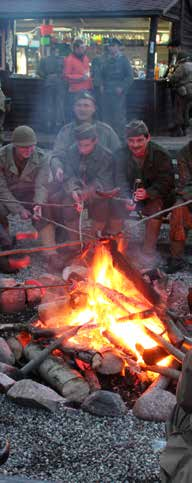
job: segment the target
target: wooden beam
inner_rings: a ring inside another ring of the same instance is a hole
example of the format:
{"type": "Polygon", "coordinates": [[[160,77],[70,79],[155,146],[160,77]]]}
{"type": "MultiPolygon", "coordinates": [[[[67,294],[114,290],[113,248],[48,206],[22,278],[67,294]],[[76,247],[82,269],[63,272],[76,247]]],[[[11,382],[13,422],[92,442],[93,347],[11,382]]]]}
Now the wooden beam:
{"type": "Polygon", "coordinates": [[[151,17],[150,23],[149,40],[148,48],[147,61],[147,76],[146,74],[147,79],[153,79],[154,77],[155,58],[156,44],[156,39],[158,24],[159,17],[157,16],[153,16],[155,17],[151,17]]]}

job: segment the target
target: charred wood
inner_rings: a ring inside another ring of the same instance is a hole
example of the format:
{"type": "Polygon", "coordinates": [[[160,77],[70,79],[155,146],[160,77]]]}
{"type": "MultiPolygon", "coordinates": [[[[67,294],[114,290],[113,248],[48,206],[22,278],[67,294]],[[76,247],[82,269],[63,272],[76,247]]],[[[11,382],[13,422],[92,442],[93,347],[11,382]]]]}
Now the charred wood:
{"type": "MultiPolygon", "coordinates": [[[[48,355],[41,363],[38,367],[38,371],[41,376],[50,386],[56,390],[64,397],[69,401],[81,403],[85,399],[88,394],[90,390],[89,386],[87,382],[83,377],[77,370],[72,368],[65,362],[61,358],[54,356],[48,355]]],[[[25,347],[24,352],[27,359],[31,359],[32,361],[37,359],[39,360],[41,355],[43,351],[39,348],[38,344],[30,343],[25,347]]]]}
{"type": "Polygon", "coordinates": [[[128,316],[121,317],[117,319],[117,322],[125,322],[133,320],[142,319],[140,320],[149,318],[154,315],[155,312],[154,309],[148,309],[135,313],[131,314],[128,316]]]}
{"type": "Polygon", "coordinates": [[[136,346],[136,348],[141,355],[145,363],[151,365],[149,364],[154,364],[158,362],[164,358],[167,357],[167,353],[163,347],[157,346],[154,347],[149,349],[145,349],[141,344],[137,343],[136,346]]]}
{"type": "Polygon", "coordinates": [[[148,282],[144,279],[139,271],[135,267],[132,263],[131,259],[127,255],[126,258],[118,251],[117,246],[117,242],[111,239],[108,245],[113,261],[114,267],[118,269],[121,273],[127,277],[142,294],[148,301],[154,305],[158,305],[161,300],[160,296],[148,282]]]}
{"type": "Polygon", "coordinates": [[[152,365],[146,365],[140,364],[141,369],[144,371],[149,371],[160,374],[163,376],[165,376],[171,379],[175,379],[178,380],[181,373],[181,371],[179,371],[173,368],[169,367],[160,366],[152,365]]]}
{"type": "Polygon", "coordinates": [[[99,352],[93,350],[77,348],[73,347],[69,347],[62,345],[60,349],[61,350],[63,354],[67,354],[74,359],[78,359],[90,365],[93,369],[97,369],[101,364],[102,363],[103,355],[99,352]]]}
{"type": "Polygon", "coordinates": [[[167,353],[167,354],[175,356],[173,357],[180,362],[182,362],[185,356],[184,355],[182,351],[175,347],[169,342],[161,336],[160,335],[155,333],[150,329],[144,325],[145,330],[149,337],[150,337],[162,347],[164,348],[167,353]]]}
{"type": "Polygon", "coordinates": [[[54,341],[47,347],[42,351],[40,350],[39,356],[29,362],[20,370],[23,376],[25,376],[39,367],[42,362],[45,361],[49,354],[54,350],[60,347],[64,340],[67,340],[74,336],[85,324],[81,324],[83,325],[72,327],[64,332],[65,333],[60,337],[54,341]]]}

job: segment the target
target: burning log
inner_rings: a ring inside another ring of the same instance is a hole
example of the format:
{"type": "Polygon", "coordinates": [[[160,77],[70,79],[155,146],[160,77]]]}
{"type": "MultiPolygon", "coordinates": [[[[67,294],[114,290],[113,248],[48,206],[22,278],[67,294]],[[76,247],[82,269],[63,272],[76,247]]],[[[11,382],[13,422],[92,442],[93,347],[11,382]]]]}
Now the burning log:
{"type": "Polygon", "coordinates": [[[139,271],[133,265],[131,260],[128,256],[124,257],[117,249],[117,244],[115,240],[110,240],[108,246],[113,260],[113,264],[121,273],[127,277],[142,294],[148,301],[154,305],[158,305],[161,300],[160,296],[154,289],[142,276],[139,271]]]}
{"type": "Polygon", "coordinates": [[[102,354],[96,351],[87,349],[84,349],[67,346],[62,345],[60,349],[64,355],[65,354],[66,354],[73,358],[74,360],[78,359],[90,365],[91,368],[96,369],[102,364],[103,356],[102,354]]]}
{"type": "Polygon", "coordinates": [[[141,344],[137,343],[136,346],[136,348],[141,355],[143,359],[146,364],[154,364],[158,362],[167,356],[167,353],[163,347],[157,346],[154,347],[149,349],[145,349],[141,344]]]}
{"type": "Polygon", "coordinates": [[[83,325],[72,327],[64,332],[65,333],[60,337],[54,341],[47,347],[42,351],[40,350],[39,356],[32,360],[21,369],[20,372],[22,373],[23,377],[27,375],[31,372],[38,368],[43,361],[45,361],[49,354],[54,350],[60,347],[64,340],[67,340],[74,336],[82,327],[86,325],[87,324],[81,324],[83,325]]]}
{"type": "Polygon", "coordinates": [[[130,313],[127,309],[121,302],[119,299],[120,299],[121,294],[116,291],[109,288],[99,283],[96,283],[96,287],[100,289],[103,294],[114,304],[119,307],[122,311],[127,313],[129,315],[130,313]]]}
{"type": "Polygon", "coordinates": [[[0,452],[0,465],[4,464],[7,460],[9,456],[10,448],[10,444],[7,440],[3,448],[0,452]]]}
{"type": "MultiPolygon", "coordinates": [[[[41,361],[40,365],[38,365],[38,371],[42,377],[51,387],[57,391],[70,402],[76,402],[80,403],[86,398],[90,391],[89,385],[78,371],[69,367],[69,365],[60,358],[53,356],[47,356],[45,360],[41,361]]],[[[43,353],[37,344],[31,343],[25,347],[24,352],[28,360],[33,359],[29,362],[34,362],[37,358],[39,361],[43,353]]]]}
{"type": "Polygon", "coordinates": [[[117,319],[117,322],[128,322],[126,321],[141,319],[141,320],[149,318],[155,313],[154,309],[148,309],[135,313],[131,314],[128,316],[121,317],[117,319]]]}
{"type": "Polygon", "coordinates": [[[149,371],[160,374],[163,376],[165,376],[171,379],[175,379],[178,380],[181,373],[181,372],[171,367],[158,366],[154,365],[148,365],[140,364],[141,369],[144,371],[149,371]]]}
{"type": "MultiPolygon", "coordinates": [[[[107,295],[111,296],[113,299],[114,303],[116,303],[116,301],[121,302],[127,304],[131,304],[131,305],[136,307],[137,308],[142,308],[143,310],[143,303],[140,302],[140,301],[133,297],[128,297],[115,289],[113,289],[106,287],[103,285],[99,283],[97,283],[96,286],[101,289],[101,291],[105,290],[107,295]]],[[[129,313],[126,307],[125,310],[129,315],[133,315],[130,312],[129,313]]]]}
{"type": "Polygon", "coordinates": [[[102,360],[100,365],[97,369],[97,370],[100,374],[104,374],[109,375],[121,373],[124,367],[124,362],[122,357],[120,357],[119,352],[115,349],[107,349],[106,351],[102,352],[102,360]]]}
{"type": "Polygon", "coordinates": [[[144,326],[146,332],[149,336],[150,337],[162,347],[165,349],[166,353],[170,355],[170,354],[174,356],[177,361],[182,362],[184,359],[184,355],[182,351],[175,347],[161,336],[155,333],[145,325],[144,326]]]}
{"type": "Polygon", "coordinates": [[[104,337],[106,337],[109,342],[113,344],[118,351],[121,356],[125,359],[129,367],[132,372],[139,373],[140,371],[140,367],[137,363],[135,359],[136,359],[136,357],[134,353],[131,353],[131,351],[125,347],[122,347],[118,341],[116,340],[115,336],[110,333],[110,332],[106,330],[106,331],[103,332],[104,337]]]}

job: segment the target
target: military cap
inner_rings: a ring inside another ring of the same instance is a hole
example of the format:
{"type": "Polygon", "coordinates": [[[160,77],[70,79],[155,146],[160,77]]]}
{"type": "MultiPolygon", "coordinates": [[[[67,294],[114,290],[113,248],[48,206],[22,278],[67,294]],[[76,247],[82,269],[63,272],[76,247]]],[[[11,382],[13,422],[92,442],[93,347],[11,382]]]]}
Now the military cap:
{"type": "Polygon", "coordinates": [[[97,135],[96,130],[96,125],[94,124],[87,123],[83,123],[81,124],[75,128],[75,136],[77,140],[88,139],[95,139],[97,135]]]}
{"type": "Polygon", "coordinates": [[[75,98],[75,102],[76,104],[79,100],[83,99],[87,100],[91,100],[95,105],[96,103],[96,102],[95,98],[91,95],[89,91],[81,91],[79,94],[78,92],[75,98]]]}
{"type": "Polygon", "coordinates": [[[14,129],[13,133],[12,134],[12,141],[15,145],[24,147],[27,146],[35,145],[37,144],[37,140],[36,135],[34,131],[31,127],[25,125],[21,125],[14,129]]]}
{"type": "Polygon", "coordinates": [[[141,120],[133,120],[126,125],[126,134],[127,138],[132,137],[140,136],[143,135],[147,137],[149,135],[149,131],[147,125],[141,120]]]}

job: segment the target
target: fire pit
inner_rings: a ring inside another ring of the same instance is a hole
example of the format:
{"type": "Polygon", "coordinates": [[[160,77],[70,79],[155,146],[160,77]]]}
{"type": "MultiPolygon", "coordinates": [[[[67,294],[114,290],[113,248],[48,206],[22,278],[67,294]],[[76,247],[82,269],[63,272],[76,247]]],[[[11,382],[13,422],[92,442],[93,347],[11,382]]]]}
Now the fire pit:
{"type": "Polygon", "coordinates": [[[60,394],[71,404],[82,404],[90,393],[110,388],[109,380],[113,381],[111,387],[121,394],[121,390],[117,389],[119,379],[123,397],[125,393],[125,386],[129,387],[128,393],[132,393],[130,407],[138,396],[150,385],[151,391],[159,387],[167,388],[170,378],[177,380],[180,373],[178,369],[184,357],[186,350],[191,347],[192,342],[178,328],[168,313],[166,306],[162,301],[161,296],[133,265],[130,259],[124,257],[118,249],[116,240],[102,240],[95,247],[94,255],[89,258],[89,264],[84,262],[83,275],[72,276],[72,283],[66,283],[62,294],[56,295],[52,302],[47,300],[46,289],[38,311],[38,319],[27,324],[22,332],[18,330],[17,340],[22,344],[24,355],[30,362],[19,369],[21,377],[25,377],[30,373],[37,370],[43,380],[60,394]]]}

